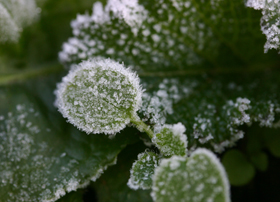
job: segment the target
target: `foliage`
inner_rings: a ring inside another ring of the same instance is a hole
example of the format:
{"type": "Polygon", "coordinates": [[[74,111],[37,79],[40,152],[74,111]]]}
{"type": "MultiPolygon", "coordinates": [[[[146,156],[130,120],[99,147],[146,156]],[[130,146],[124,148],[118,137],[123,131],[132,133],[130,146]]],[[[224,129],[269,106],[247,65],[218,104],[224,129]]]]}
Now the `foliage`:
{"type": "Polygon", "coordinates": [[[269,156],[280,157],[279,115],[280,111],[279,54],[279,22],[280,14],[279,1],[255,0],[216,1],[174,0],[111,0],[94,3],[92,12],[92,1],[87,0],[79,1],[74,0],[14,1],[0,0],[0,168],[0,201],[85,201],[85,190],[92,189],[99,201],[172,201],[223,202],[230,201],[228,178],[232,186],[241,186],[250,183],[259,172],[266,172],[270,165],[269,156]],[[116,156],[124,149],[119,163],[116,156]],[[107,167],[116,163],[111,167],[99,178],[107,167]],[[57,62],[57,56],[64,68],[57,62]]]}

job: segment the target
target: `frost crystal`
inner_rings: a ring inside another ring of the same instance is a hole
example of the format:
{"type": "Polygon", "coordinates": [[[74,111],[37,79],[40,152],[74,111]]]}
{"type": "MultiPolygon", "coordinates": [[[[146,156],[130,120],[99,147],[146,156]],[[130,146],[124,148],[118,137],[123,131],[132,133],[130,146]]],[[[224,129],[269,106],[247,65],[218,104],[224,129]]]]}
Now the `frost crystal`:
{"type": "Polygon", "coordinates": [[[152,152],[147,152],[143,153],[139,153],[137,161],[134,162],[130,171],[130,178],[127,184],[131,189],[150,189],[152,185],[152,177],[154,173],[154,169],[158,166],[159,159],[158,155],[152,152]]]}
{"type": "Polygon", "coordinates": [[[177,155],[182,156],[186,155],[187,145],[187,137],[184,133],[186,130],[185,126],[180,123],[172,125],[165,125],[157,132],[152,139],[152,141],[159,149],[164,156],[170,156],[177,155]]]}
{"type": "Polygon", "coordinates": [[[144,117],[143,121],[148,121],[153,124],[155,124],[155,127],[160,127],[164,125],[166,121],[166,115],[169,114],[169,115],[173,114],[173,104],[174,104],[180,100],[182,94],[183,93],[179,92],[178,85],[178,81],[175,79],[164,79],[159,85],[159,90],[155,92],[151,95],[145,92],[144,92],[142,97],[143,99],[143,104],[140,110],[140,112],[142,112],[144,117]]]}
{"type": "Polygon", "coordinates": [[[77,67],[72,69],[67,76],[65,76],[55,92],[57,98],[55,103],[61,113],[68,121],[87,133],[97,133],[114,134],[124,128],[130,121],[130,120],[138,117],[136,112],[141,106],[141,100],[142,90],[140,86],[138,77],[123,65],[109,59],[94,59],[80,63],[77,67]]]}
{"type": "Polygon", "coordinates": [[[8,1],[4,0],[0,0],[0,42],[13,41],[13,42],[18,40],[20,32],[21,32],[22,28],[29,25],[35,21],[40,11],[41,10],[37,8],[35,0],[8,1]]]}
{"type": "Polygon", "coordinates": [[[138,4],[138,0],[109,0],[107,4],[106,9],[108,12],[111,11],[117,16],[120,18],[123,18],[128,25],[136,28],[134,32],[134,34],[137,34],[138,30],[137,27],[141,26],[142,22],[147,18],[147,12],[144,8],[144,7],[138,4]]]}
{"type": "Polygon", "coordinates": [[[174,156],[169,159],[163,159],[160,164],[156,169],[153,177],[152,196],[155,202],[164,202],[177,201],[192,202],[207,202],[211,201],[214,202],[218,201],[229,202],[230,200],[229,183],[225,171],[223,167],[215,155],[211,151],[204,149],[197,149],[189,158],[174,156]]]}
{"type": "Polygon", "coordinates": [[[253,8],[258,10],[262,10],[263,17],[261,19],[261,28],[262,32],[266,35],[267,41],[264,47],[265,52],[266,52],[270,49],[278,49],[279,51],[280,45],[280,1],[278,0],[248,0],[246,5],[253,8]]]}

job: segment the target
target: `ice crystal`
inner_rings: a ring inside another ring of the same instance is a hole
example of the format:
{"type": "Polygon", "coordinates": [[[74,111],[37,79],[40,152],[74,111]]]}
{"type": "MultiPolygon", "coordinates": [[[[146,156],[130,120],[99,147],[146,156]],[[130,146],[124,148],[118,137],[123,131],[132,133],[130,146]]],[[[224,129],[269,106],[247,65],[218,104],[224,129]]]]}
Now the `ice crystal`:
{"type": "Polygon", "coordinates": [[[55,103],[59,110],[65,118],[80,129],[88,133],[96,133],[115,134],[121,130],[129,123],[132,118],[134,119],[138,117],[136,112],[141,106],[141,102],[142,90],[139,83],[139,80],[135,73],[124,67],[124,65],[109,59],[93,59],[80,63],[77,67],[72,69],[67,76],[65,76],[55,92],[57,98],[55,103]]]}
{"type": "Polygon", "coordinates": [[[169,159],[164,159],[156,169],[153,177],[152,196],[155,202],[181,201],[183,199],[184,202],[207,202],[212,201],[230,202],[229,183],[224,168],[214,154],[208,150],[204,149],[198,149],[187,159],[184,157],[174,156],[169,159]]]}
{"type": "MultiPolygon", "coordinates": [[[[207,111],[203,114],[199,114],[194,118],[195,122],[193,125],[193,132],[191,136],[198,140],[200,144],[210,143],[216,152],[222,152],[226,147],[230,147],[234,145],[236,141],[244,137],[244,132],[236,128],[246,123],[250,123],[251,119],[248,113],[245,113],[251,108],[250,101],[246,98],[237,98],[235,102],[230,99],[222,108],[221,114],[217,115],[216,108],[214,105],[207,104],[207,111]],[[221,141],[217,141],[219,134],[215,134],[218,132],[212,126],[218,123],[215,122],[220,122],[221,120],[223,121],[220,127],[223,127],[219,130],[227,131],[228,138],[221,141]],[[215,116],[217,116],[214,120],[213,117],[215,116]]],[[[189,149],[192,151],[196,149],[196,145],[189,149]]]]}
{"type": "Polygon", "coordinates": [[[150,94],[146,92],[143,93],[143,104],[140,110],[143,114],[144,118],[142,119],[145,121],[149,121],[150,123],[155,125],[155,127],[161,127],[165,124],[166,120],[166,115],[172,115],[173,113],[173,104],[177,103],[180,99],[182,95],[178,88],[178,81],[175,79],[165,79],[159,84],[159,88],[158,91],[157,91],[152,94],[150,94]]]}
{"type": "Polygon", "coordinates": [[[248,0],[246,5],[253,8],[258,10],[262,10],[263,15],[261,19],[261,28],[262,32],[266,35],[267,41],[264,46],[264,51],[266,52],[270,49],[278,49],[279,51],[280,43],[280,1],[278,0],[248,0]]]}

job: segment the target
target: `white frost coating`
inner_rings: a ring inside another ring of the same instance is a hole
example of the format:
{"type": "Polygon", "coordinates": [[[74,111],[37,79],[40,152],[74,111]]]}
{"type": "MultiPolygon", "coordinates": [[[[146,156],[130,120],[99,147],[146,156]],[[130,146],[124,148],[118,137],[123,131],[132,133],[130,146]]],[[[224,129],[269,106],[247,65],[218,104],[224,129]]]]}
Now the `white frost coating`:
{"type": "Polygon", "coordinates": [[[143,6],[138,4],[138,0],[108,0],[105,10],[110,11],[111,11],[117,16],[120,18],[123,18],[126,23],[133,28],[136,28],[134,34],[137,34],[138,30],[137,28],[141,26],[143,21],[146,20],[147,16],[147,12],[148,13],[143,6]]]}
{"type": "Polygon", "coordinates": [[[187,140],[187,136],[184,134],[186,130],[185,126],[181,123],[176,123],[178,124],[170,125],[166,124],[161,127],[159,127],[155,128],[155,134],[153,138],[152,137],[152,142],[157,146],[162,153],[162,154],[167,156],[178,155],[182,155],[182,156],[186,155],[187,151],[187,144],[188,144],[187,140]]]}
{"type": "Polygon", "coordinates": [[[103,167],[100,167],[93,176],[89,177],[88,179],[83,182],[85,183],[80,184],[79,180],[73,178],[64,184],[68,185],[64,188],[61,187],[63,186],[58,186],[56,191],[55,193],[55,197],[54,197],[50,199],[44,199],[40,202],[54,202],[56,201],[66,194],[66,190],[68,194],[70,191],[75,191],[78,189],[84,188],[88,186],[90,183],[90,181],[95,181],[106,171],[109,166],[115,165],[117,161],[117,156],[112,163],[110,163],[103,167]]]}
{"type": "Polygon", "coordinates": [[[110,20],[109,15],[108,13],[104,11],[103,6],[101,2],[95,2],[93,5],[93,10],[92,8],[93,12],[91,18],[91,19],[100,24],[110,20]]]}
{"type": "Polygon", "coordinates": [[[142,121],[148,121],[148,119],[151,123],[155,124],[155,128],[160,127],[160,128],[165,124],[166,118],[166,114],[173,114],[173,104],[177,102],[181,99],[181,92],[179,92],[178,85],[178,80],[174,79],[164,79],[162,83],[159,84],[159,90],[155,92],[151,95],[147,93],[143,93],[142,100],[143,98],[143,104],[141,108],[141,113],[142,111],[145,117],[146,118],[142,121]]]}
{"type": "MultiPolygon", "coordinates": [[[[111,163],[104,167],[99,168],[95,175],[91,177],[91,181],[95,182],[104,172],[105,171],[107,170],[108,166],[116,165],[117,163],[117,157],[115,157],[115,158],[112,163],[111,163]]],[[[84,187],[87,186],[86,184],[84,187]]]]}
{"type": "Polygon", "coordinates": [[[152,177],[154,173],[154,169],[158,166],[159,160],[155,153],[147,152],[142,153],[138,154],[137,160],[134,162],[130,171],[130,177],[127,184],[130,188],[135,190],[140,189],[147,190],[145,189],[150,189],[152,184],[152,177]]]}
{"type": "Polygon", "coordinates": [[[80,173],[78,167],[80,166],[78,161],[72,158],[67,160],[68,156],[66,153],[52,153],[53,149],[49,144],[40,138],[40,133],[48,134],[49,129],[40,124],[45,121],[39,112],[31,106],[25,104],[17,104],[14,110],[6,115],[0,115],[0,153],[1,157],[0,168],[0,177],[1,181],[0,186],[1,190],[8,190],[8,187],[13,187],[14,193],[3,198],[4,202],[24,202],[29,201],[52,202],[57,200],[68,192],[83,188],[89,184],[91,180],[96,180],[107,167],[116,163],[116,158],[103,167],[99,165],[90,174],[91,176],[80,173]]]}
{"type": "Polygon", "coordinates": [[[202,148],[199,148],[193,152],[191,156],[192,157],[194,158],[197,155],[204,155],[211,159],[212,163],[215,164],[216,167],[219,171],[219,173],[221,177],[224,189],[224,194],[226,197],[226,201],[224,202],[230,202],[230,186],[228,178],[225,170],[218,158],[216,157],[214,153],[206,149],[202,148]]]}
{"type": "Polygon", "coordinates": [[[233,119],[233,123],[237,125],[242,125],[244,123],[249,123],[250,121],[250,117],[245,111],[251,108],[250,103],[251,101],[249,99],[245,98],[237,98],[235,105],[241,113],[242,114],[242,118],[241,119],[235,118],[233,119]]]}
{"type": "Polygon", "coordinates": [[[209,150],[199,148],[188,158],[176,156],[173,156],[169,159],[163,159],[160,164],[156,169],[153,178],[153,183],[151,195],[154,201],[159,201],[163,202],[172,201],[179,201],[183,197],[185,202],[218,201],[230,202],[230,188],[226,173],[222,165],[216,156],[209,150]]]}
{"type": "Polygon", "coordinates": [[[4,42],[9,41],[15,42],[19,39],[20,33],[24,27],[29,25],[34,22],[37,18],[40,11],[40,9],[36,7],[36,2],[33,0],[24,0],[10,1],[0,0],[0,42],[4,42]]]}
{"type": "MultiPolygon", "coordinates": [[[[187,23],[197,19],[197,13],[182,10],[179,15],[188,18],[182,26],[183,27],[191,26],[187,34],[194,41],[199,43],[194,45],[189,46],[184,43],[186,34],[179,33],[174,32],[169,29],[168,21],[160,21],[150,13],[136,0],[109,0],[104,10],[100,3],[95,3],[93,9],[93,15],[84,14],[82,18],[79,14],[76,19],[71,23],[74,37],[78,39],[80,45],[73,44],[69,41],[63,45],[63,49],[59,54],[59,59],[64,65],[68,67],[81,61],[100,55],[104,55],[108,49],[113,48],[114,52],[109,51],[106,57],[115,58],[115,59],[129,61],[136,68],[140,68],[149,67],[150,64],[155,63],[162,68],[169,68],[171,64],[178,63],[182,63],[181,67],[188,65],[195,65],[202,62],[201,58],[192,49],[198,45],[200,49],[205,46],[205,41],[209,45],[208,40],[212,35],[210,29],[206,29],[201,26],[197,27],[195,23],[187,23]],[[122,32],[132,32],[135,37],[121,38],[122,32]],[[117,20],[120,27],[116,27],[112,20],[117,20]],[[125,24],[129,26],[131,30],[122,29],[122,26],[127,27],[125,24]],[[139,34],[140,30],[143,35],[139,38],[135,38],[139,34]],[[172,56],[168,59],[166,55],[172,56]],[[153,41],[149,42],[152,36],[153,41]],[[85,49],[79,47],[81,46],[86,47],[85,49]],[[108,40],[112,41],[108,45],[108,40]],[[160,45],[160,49],[156,48],[160,45]],[[93,41],[96,43],[91,43],[93,41]]],[[[169,9],[165,3],[155,2],[155,8],[162,7],[161,11],[167,12],[169,21],[174,21],[179,30],[181,26],[175,17],[174,9],[169,9]]],[[[211,52],[217,49],[211,48],[211,52]]]]}
{"type": "Polygon", "coordinates": [[[138,119],[136,112],[141,106],[142,102],[142,89],[139,83],[139,77],[129,69],[125,68],[124,65],[109,59],[92,59],[81,63],[75,68],[71,69],[68,75],[64,77],[61,83],[57,87],[55,104],[64,117],[68,119],[68,121],[87,133],[97,133],[114,134],[120,131],[129,123],[131,119],[138,119]]]}
{"type": "Polygon", "coordinates": [[[0,42],[11,41],[17,41],[17,40],[19,37],[19,33],[20,29],[19,28],[11,17],[10,14],[0,1],[0,42]]]}
{"type": "Polygon", "coordinates": [[[264,46],[264,51],[266,52],[270,49],[278,49],[279,51],[280,45],[280,1],[278,0],[248,0],[246,4],[249,7],[251,7],[258,10],[262,10],[263,17],[261,19],[261,28],[262,32],[266,35],[267,41],[264,46]]]}

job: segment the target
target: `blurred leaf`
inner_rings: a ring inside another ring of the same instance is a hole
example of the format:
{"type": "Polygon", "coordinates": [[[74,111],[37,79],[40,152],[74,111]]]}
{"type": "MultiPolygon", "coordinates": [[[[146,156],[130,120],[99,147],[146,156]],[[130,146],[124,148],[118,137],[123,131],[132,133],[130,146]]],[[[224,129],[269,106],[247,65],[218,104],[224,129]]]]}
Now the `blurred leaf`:
{"type": "Polygon", "coordinates": [[[257,169],[261,171],[266,171],[268,166],[268,158],[266,154],[267,153],[262,152],[258,152],[260,153],[253,154],[250,156],[250,160],[257,169]]]}
{"type": "Polygon", "coordinates": [[[249,162],[247,160],[245,156],[238,150],[233,149],[228,151],[224,154],[224,155],[222,159],[222,163],[225,168],[228,175],[229,180],[231,184],[232,185],[239,186],[247,184],[254,177],[255,173],[255,169],[253,165],[249,162]]]}
{"type": "MultiPolygon", "coordinates": [[[[52,108],[50,108],[42,102],[42,98],[33,95],[37,90],[30,91],[24,86],[13,86],[0,89],[0,98],[1,102],[0,111],[0,139],[1,137],[0,151],[1,155],[0,172],[2,182],[0,194],[3,201],[55,201],[66,193],[86,185],[91,181],[97,179],[105,168],[109,165],[113,164],[118,153],[128,144],[137,141],[137,137],[133,135],[135,133],[133,129],[129,128],[123,131],[113,139],[109,139],[104,135],[88,135],[79,131],[72,126],[66,123],[60,114],[53,110],[52,102],[47,104],[51,104],[52,108]]],[[[51,93],[46,87],[46,94],[51,93]]],[[[54,99],[52,94],[48,99],[54,99]]],[[[32,86],[36,85],[35,81],[32,86]]]]}
{"type": "Polygon", "coordinates": [[[280,132],[279,130],[271,129],[271,130],[264,132],[266,133],[262,135],[264,135],[265,143],[269,150],[274,156],[279,157],[280,157],[280,132]]]}

